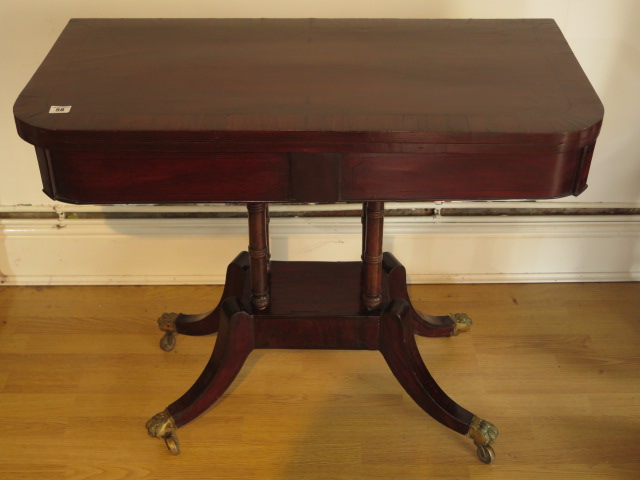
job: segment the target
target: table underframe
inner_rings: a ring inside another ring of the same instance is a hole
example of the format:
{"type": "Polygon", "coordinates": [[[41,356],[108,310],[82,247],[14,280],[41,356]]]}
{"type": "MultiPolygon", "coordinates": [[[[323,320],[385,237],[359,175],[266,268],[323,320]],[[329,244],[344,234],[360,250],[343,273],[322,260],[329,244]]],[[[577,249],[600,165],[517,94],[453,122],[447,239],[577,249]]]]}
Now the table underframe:
{"type": "Polygon", "coordinates": [[[200,415],[217,401],[232,383],[252,349],[268,348],[379,350],[403,388],[423,410],[440,423],[474,440],[480,460],[489,464],[494,458],[492,445],[498,434],[496,427],[457,404],[438,385],[423,362],[415,341],[415,335],[438,337],[456,335],[470,328],[471,322],[466,314],[434,316],[421,313],[412,306],[407,290],[405,267],[390,253],[382,251],[384,202],[379,201],[363,203],[362,226],[362,256],[360,262],[283,262],[270,260],[268,203],[247,203],[249,226],[249,249],[237,256],[228,267],[223,294],[217,307],[206,313],[195,315],[164,313],[158,321],[165,334],[160,345],[165,350],[172,350],[177,334],[206,335],[218,333],[210,360],[198,379],[185,394],[147,422],[148,435],[164,439],[173,455],[180,452],[176,431],[200,415]]]}

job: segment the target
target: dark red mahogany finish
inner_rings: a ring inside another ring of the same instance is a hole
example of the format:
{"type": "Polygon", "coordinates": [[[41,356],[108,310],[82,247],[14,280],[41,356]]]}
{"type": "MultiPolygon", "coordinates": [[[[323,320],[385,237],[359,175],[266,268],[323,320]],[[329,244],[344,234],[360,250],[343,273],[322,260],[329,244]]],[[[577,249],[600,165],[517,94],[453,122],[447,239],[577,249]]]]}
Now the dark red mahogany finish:
{"type": "Polygon", "coordinates": [[[547,198],[578,194],[584,189],[591,156],[603,115],[603,107],[553,20],[473,20],[125,19],[72,19],[17,101],[14,110],[19,134],[37,148],[45,192],[54,199],[75,203],[138,203],[236,201],[325,202],[383,200],[449,200],[547,198]],[[49,113],[51,106],[71,106],[69,113],[49,113]]]}
{"type": "Polygon", "coordinates": [[[421,360],[413,335],[449,336],[458,328],[451,317],[422,315],[412,307],[407,293],[405,268],[390,254],[382,252],[384,201],[539,199],[579,194],[585,189],[590,162],[603,115],[603,107],[553,20],[512,20],[76,19],[72,19],[13,107],[19,136],[35,146],[45,193],[54,199],[74,203],[147,203],[248,202],[249,247],[229,265],[222,301],[213,311],[198,315],[167,315],[163,329],[189,335],[219,334],[210,362],[192,388],[148,424],[149,432],[169,440],[172,430],[197,417],[225,392],[253,348],[327,348],[380,350],[400,384],[425,411],[447,427],[473,438],[483,461],[492,460],[487,449],[498,434],[496,429],[453,402],[438,386],[421,360]],[[343,263],[311,262],[270,262],[268,202],[364,202],[362,260],[343,263]]]}
{"type": "Polygon", "coordinates": [[[200,336],[218,331],[218,337],[210,362],[192,388],[168,408],[177,426],[182,426],[203,412],[224,393],[253,348],[282,348],[380,350],[398,379],[415,401],[437,420],[463,434],[467,432],[472,414],[456,404],[439,388],[422,362],[413,337],[417,333],[427,336],[450,336],[453,332],[454,324],[448,316],[436,317],[423,315],[413,309],[407,296],[404,269],[391,253],[385,253],[382,259],[380,300],[386,306],[383,312],[365,306],[362,281],[362,262],[270,262],[270,286],[271,300],[266,308],[260,309],[252,304],[252,277],[249,252],[243,252],[229,265],[224,293],[217,308],[203,316],[181,315],[177,321],[178,333],[200,336]]]}

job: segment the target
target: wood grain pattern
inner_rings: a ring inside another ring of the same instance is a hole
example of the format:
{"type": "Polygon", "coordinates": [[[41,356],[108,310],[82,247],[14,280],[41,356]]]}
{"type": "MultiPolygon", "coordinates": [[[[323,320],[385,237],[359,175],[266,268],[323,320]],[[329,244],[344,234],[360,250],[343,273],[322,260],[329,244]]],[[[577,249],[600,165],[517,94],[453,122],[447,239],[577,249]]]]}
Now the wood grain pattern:
{"type": "Polygon", "coordinates": [[[75,203],[173,203],[218,201],[311,202],[421,200],[538,199],[580,194],[585,188],[593,149],[602,121],[603,107],[554,20],[242,19],[72,19],[14,105],[14,115],[20,136],[36,146],[45,193],[55,199],[75,203]],[[72,106],[68,113],[50,114],[51,105],[72,106]]]}
{"type": "Polygon", "coordinates": [[[527,198],[551,198],[580,193],[586,182],[586,174],[582,183],[578,182],[576,176],[582,176],[580,164],[584,154],[580,151],[551,155],[540,155],[525,149],[516,155],[476,154],[472,160],[469,156],[452,154],[430,155],[390,154],[349,154],[344,156],[341,165],[341,199],[349,201],[364,201],[372,199],[392,199],[406,201],[425,199],[458,200],[471,196],[476,200],[527,198]]]}
{"type": "MultiPolygon", "coordinates": [[[[17,102],[15,111],[22,134],[36,142],[70,143],[90,140],[159,139],[159,131],[169,135],[164,141],[225,141],[251,136],[254,141],[308,140],[304,132],[345,132],[344,139],[360,139],[360,143],[429,139],[439,144],[447,137],[459,143],[500,143],[500,135],[507,133],[529,140],[532,132],[544,132],[558,144],[569,143],[602,119],[602,107],[554,21],[551,20],[252,19],[72,19],[36,75],[17,102]],[[71,114],[49,115],[49,105],[73,105],[71,114]],[[221,136],[209,138],[213,130],[221,136]]],[[[316,144],[332,139],[331,134],[316,138],[316,144]]]]}
{"type": "Polygon", "coordinates": [[[55,181],[52,185],[52,195],[61,200],[73,203],[151,203],[160,199],[169,202],[242,201],[256,199],[269,199],[273,201],[285,201],[289,199],[289,165],[287,156],[282,154],[237,154],[165,152],[119,152],[115,155],[106,155],[102,152],[66,152],[54,151],[49,153],[51,174],[55,181]]]}
{"type": "Polygon", "coordinates": [[[476,321],[470,333],[454,338],[415,338],[421,353],[448,394],[499,424],[498,457],[491,466],[479,465],[470,442],[432,421],[402,391],[379,353],[363,351],[266,350],[253,352],[233,384],[213,410],[179,432],[181,440],[189,445],[178,458],[167,455],[164,446],[146,436],[143,423],[161,406],[183,393],[187,376],[195,380],[209,357],[214,338],[181,337],[173,354],[160,351],[155,318],[162,311],[203,311],[222,295],[222,287],[7,287],[0,289],[0,458],[0,471],[4,478],[38,479],[129,478],[202,478],[212,476],[245,479],[342,479],[403,478],[567,480],[588,478],[634,480],[640,476],[639,422],[640,283],[609,284],[465,285],[410,286],[411,301],[420,309],[440,314],[460,310],[461,305],[476,321]]]}

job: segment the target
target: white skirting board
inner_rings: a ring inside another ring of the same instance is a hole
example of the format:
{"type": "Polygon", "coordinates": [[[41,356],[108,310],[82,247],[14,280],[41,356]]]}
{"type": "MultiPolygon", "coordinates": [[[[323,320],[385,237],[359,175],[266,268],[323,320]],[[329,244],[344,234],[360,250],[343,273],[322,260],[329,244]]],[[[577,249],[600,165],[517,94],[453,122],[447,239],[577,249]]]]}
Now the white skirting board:
{"type": "MultiPolygon", "coordinates": [[[[603,215],[590,217],[505,217],[477,218],[389,217],[385,219],[384,250],[392,252],[406,266],[410,283],[489,283],[524,282],[640,281],[640,218],[633,216],[620,217],[603,215]]],[[[248,244],[246,220],[241,218],[187,219],[80,220],[8,219],[0,220],[0,283],[6,285],[205,284],[223,284],[226,266],[248,244]]],[[[273,218],[271,224],[271,242],[272,260],[359,261],[361,244],[359,218],[346,218],[273,218]]]]}

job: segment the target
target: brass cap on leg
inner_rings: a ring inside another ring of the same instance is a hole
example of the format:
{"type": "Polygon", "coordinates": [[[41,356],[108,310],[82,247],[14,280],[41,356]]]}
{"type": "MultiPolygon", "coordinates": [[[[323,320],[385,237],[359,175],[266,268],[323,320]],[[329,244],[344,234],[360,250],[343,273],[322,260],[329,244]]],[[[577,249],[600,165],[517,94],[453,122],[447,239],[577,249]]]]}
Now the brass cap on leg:
{"type": "Polygon", "coordinates": [[[450,314],[449,317],[454,323],[454,329],[452,335],[455,336],[461,333],[469,331],[473,323],[471,319],[467,314],[463,313],[456,313],[454,314],[450,314]]]}
{"type": "Polygon", "coordinates": [[[165,438],[171,435],[177,428],[173,419],[167,410],[155,415],[149,420],[147,421],[146,426],[148,433],[150,437],[165,438]]]}
{"type": "Polygon", "coordinates": [[[157,322],[160,330],[167,332],[176,332],[175,322],[179,314],[177,313],[164,313],[158,318],[157,322]]]}
{"type": "Polygon", "coordinates": [[[466,436],[474,440],[475,444],[488,446],[494,443],[499,433],[498,429],[492,423],[474,416],[468,430],[466,436]]]}

